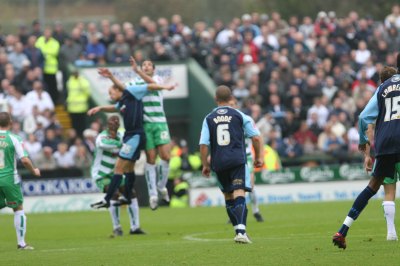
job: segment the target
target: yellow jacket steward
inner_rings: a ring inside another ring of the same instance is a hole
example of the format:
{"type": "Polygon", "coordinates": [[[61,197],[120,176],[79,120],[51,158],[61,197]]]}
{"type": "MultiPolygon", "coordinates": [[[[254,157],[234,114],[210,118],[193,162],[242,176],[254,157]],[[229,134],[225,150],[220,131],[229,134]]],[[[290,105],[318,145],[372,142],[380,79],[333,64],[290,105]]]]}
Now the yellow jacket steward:
{"type": "Polygon", "coordinates": [[[68,93],[67,102],[67,109],[69,113],[83,113],[87,111],[89,107],[88,102],[90,95],[90,85],[88,81],[84,77],[71,75],[67,82],[67,89],[68,93]]]}
{"type": "Polygon", "coordinates": [[[281,165],[280,158],[278,154],[273,148],[268,145],[265,145],[264,148],[264,166],[263,168],[267,170],[274,171],[278,170],[282,168],[281,165]]]}
{"type": "Polygon", "coordinates": [[[172,198],[171,197],[170,207],[177,208],[188,207],[189,205],[189,198],[188,193],[189,189],[189,185],[187,182],[183,181],[184,182],[181,182],[174,187],[174,192],[172,198]]]}
{"type": "Polygon", "coordinates": [[[35,44],[36,48],[40,49],[43,54],[45,58],[44,67],[44,71],[43,69],[44,74],[56,74],[58,70],[58,57],[60,46],[59,42],[55,39],[51,37],[47,42],[45,38],[46,37],[43,36],[39,37],[35,44]]]}

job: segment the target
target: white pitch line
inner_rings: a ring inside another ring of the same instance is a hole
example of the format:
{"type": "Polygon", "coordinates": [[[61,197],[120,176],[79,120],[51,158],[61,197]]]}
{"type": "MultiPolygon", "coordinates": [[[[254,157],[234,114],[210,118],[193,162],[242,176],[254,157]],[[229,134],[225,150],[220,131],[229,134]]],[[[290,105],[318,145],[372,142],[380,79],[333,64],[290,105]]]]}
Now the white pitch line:
{"type": "Polygon", "coordinates": [[[221,231],[217,232],[209,232],[197,233],[184,236],[183,239],[191,241],[208,242],[212,242],[210,241],[216,242],[220,242],[231,241],[234,239],[213,239],[203,238],[199,238],[199,236],[203,236],[217,233],[221,233],[221,231]]]}
{"type": "Polygon", "coordinates": [[[42,250],[38,250],[36,251],[45,252],[58,252],[71,251],[78,250],[82,248],[65,248],[63,249],[52,249],[42,250]]]}

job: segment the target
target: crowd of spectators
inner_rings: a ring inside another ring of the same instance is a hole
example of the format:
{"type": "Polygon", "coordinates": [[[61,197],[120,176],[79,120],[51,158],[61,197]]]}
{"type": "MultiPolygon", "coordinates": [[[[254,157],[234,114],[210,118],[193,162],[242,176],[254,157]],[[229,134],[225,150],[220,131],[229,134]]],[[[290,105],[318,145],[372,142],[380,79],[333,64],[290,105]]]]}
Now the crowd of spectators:
{"type": "Polygon", "coordinates": [[[217,85],[226,85],[231,88],[243,111],[252,116],[263,135],[265,142],[276,148],[283,158],[295,158],[305,154],[326,153],[339,156],[355,153],[357,149],[358,134],[356,128],[357,118],[379,83],[379,72],[385,64],[395,66],[397,53],[400,49],[400,5],[396,4],[384,21],[375,20],[370,16],[360,17],[355,10],[340,18],[333,11],[317,13],[315,18],[292,16],[285,21],[278,12],[245,14],[226,23],[217,19],[211,24],[200,21],[191,26],[186,24],[179,15],[173,15],[171,19],[142,17],[138,25],[127,22],[120,24],[104,20],[99,23],[78,23],[70,30],[66,30],[61,22],[57,22],[51,27],[43,29],[36,20],[31,26],[21,25],[16,33],[0,33],[0,110],[9,110],[14,118],[13,131],[26,140],[26,147],[38,164],[50,168],[58,167],[65,168],[75,165],[85,168],[89,166],[94,144],[93,139],[102,128],[97,121],[81,134],[72,129],[64,134],[54,114],[54,106],[66,101],[67,65],[84,66],[97,66],[107,64],[127,63],[131,54],[140,62],[146,58],[156,61],[174,61],[194,58],[207,72],[217,85]]]}

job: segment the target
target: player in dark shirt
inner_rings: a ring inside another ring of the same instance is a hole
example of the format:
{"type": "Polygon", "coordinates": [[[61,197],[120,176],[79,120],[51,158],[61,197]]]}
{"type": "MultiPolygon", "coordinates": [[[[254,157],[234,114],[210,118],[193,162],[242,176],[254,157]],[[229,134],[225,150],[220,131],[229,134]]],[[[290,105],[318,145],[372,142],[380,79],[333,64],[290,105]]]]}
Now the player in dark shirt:
{"type": "Polygon", "coordinates": [[[247,209],[245,199],[245,191],[251,191],[250,174],[247,165],[245,138],[251,138],[255,152],[254,166],[261,167],[263,163],[261,152],[261,142],[260,133],[255,127],[247,115],[229,106],[229,102],[232,97],[231,90],[225,86],[218,86],[216,93],[216,100],[218,107],[205,117],[201,131],[200,146],[200,150],[203,167],[202,172],[204,176],[210,176],[211,169],[216,173],[220,188],[224,195],[228,214],[236,232],[235,242],[244,243],[251,243],[246,233],[246,225],[247,209]],[[207,159],[210,150],[211,166],[207,159]]]}

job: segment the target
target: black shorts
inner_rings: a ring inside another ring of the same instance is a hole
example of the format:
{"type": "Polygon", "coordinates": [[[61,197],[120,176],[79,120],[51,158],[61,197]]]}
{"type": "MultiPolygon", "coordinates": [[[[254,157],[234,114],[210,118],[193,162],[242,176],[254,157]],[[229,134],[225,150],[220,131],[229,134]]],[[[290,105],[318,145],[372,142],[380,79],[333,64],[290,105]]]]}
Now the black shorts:
{"type": "Polygon", "coordinates": [[[389,155],[381,155],[376,157],[375,163],[373,171],[372,176],[379,178],[385,177],[392,178],[392,180],[395,176],[396,168],[396,163],[400,163],[400,154],[391,154],[389,155]]]}
{"type": "Polygon", "coordinates": [[[243,164],[233,168],[226,170],[216,172],[217,177],[221,191],[225,193],[230,193],[234,191],[234,190],[243,189],[250,192],[251,190],[250,173],[247,164],[243,164]]]}

